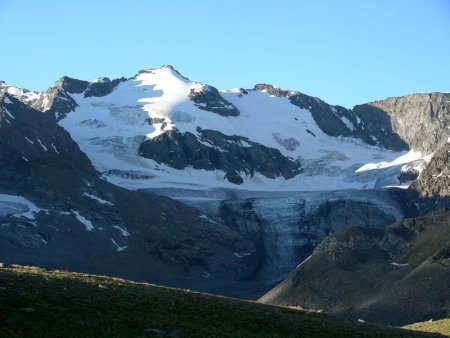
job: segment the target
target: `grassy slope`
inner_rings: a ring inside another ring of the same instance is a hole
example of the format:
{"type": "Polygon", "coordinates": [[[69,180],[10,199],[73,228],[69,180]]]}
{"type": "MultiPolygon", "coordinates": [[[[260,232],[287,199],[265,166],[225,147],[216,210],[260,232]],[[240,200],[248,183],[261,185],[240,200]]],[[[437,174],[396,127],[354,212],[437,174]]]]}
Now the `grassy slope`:
{"type": "Polygon", "coordinates": [[[406,326],[404,327],[413,330],[428,332],[432,332],[439,333],[443,335],[450,336],[450,319],[443,319],[445,320],[441,320],[430,322],[425,322],[417,323],[406,326]]]}
{"type": "Polygon", "coordinates": [[[261,304],[251,302],[132,282],[120,279],[59,271],[50,271],[29,267],[15,266],[11,267],[0,267],[0,337],[148,337],[154,335],[149,329],[161,330],[163,335],[186,337],[250,337],[254,336],[283,337],[295,336],[310,337],[417,337],[430,335],[384,326],[379,326],[342,319],[323,314],[261,304]]]}

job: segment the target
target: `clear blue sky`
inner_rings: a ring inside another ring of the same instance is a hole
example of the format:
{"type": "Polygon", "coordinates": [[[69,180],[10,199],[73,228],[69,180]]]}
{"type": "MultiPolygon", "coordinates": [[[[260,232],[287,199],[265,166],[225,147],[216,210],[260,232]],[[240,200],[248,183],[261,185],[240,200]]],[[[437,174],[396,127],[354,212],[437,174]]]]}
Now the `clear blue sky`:
{"type": "Polygon", "coordinates": [[[254,0],[240,1],[174,0],[156,1],[120,0],[34,1],[0,0],[0,29],[2,33],[0,59],[0,79],[12,84],[34,90],[43,90],[52,85],[56,79],[64,75],[89,80],[101,76],[116,77],[133,75],[140,69],[157,67],[170,63],[184,75],[194,80],[205,82],[222,89],[237,87],[251,88],[256,82],[266,82],[319,97],[333,104],[339,104],[349,107],[357,103],[415,92],[450,91],[450,0],[294,0],[278,1],[254,0]]]}

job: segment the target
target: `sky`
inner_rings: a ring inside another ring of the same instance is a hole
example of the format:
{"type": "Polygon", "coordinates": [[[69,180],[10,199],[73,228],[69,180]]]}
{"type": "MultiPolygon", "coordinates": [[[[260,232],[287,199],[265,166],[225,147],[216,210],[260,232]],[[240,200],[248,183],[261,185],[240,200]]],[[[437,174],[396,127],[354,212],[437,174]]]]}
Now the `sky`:
{"type": "Polygon", "coordinates": [[[205,0],[140,0],[80,0],[74,1],[26,0],[0,0],[0,29],[1,33],[0,79],[10,84],[34,90],[45,90],[63,75],[90,81],[103,75],[112,78],[133,76],[140,70],[171,64],[183,75],[193,80],[207,83],[221,89],[241,87],[250,89],[257,83],[270,83],[286,89],[297,90],[346,107],[392,96],[398,96],[417,92],[450,91],[450,0],[286,0],[282,1],[250,0],[209,1],[205,0]]]}

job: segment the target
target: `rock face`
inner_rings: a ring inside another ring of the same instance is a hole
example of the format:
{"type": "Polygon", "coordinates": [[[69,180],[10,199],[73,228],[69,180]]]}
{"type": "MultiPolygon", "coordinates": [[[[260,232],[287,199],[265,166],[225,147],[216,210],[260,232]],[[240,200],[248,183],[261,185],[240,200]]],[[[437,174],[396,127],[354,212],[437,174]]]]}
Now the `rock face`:
{"type": "Polygon", "coordinates": [[[406,194],[409,198],[415,202],[420,213],[424,214],[441,209],[450,207],[450,158],[449,154],[450,148],[450,144],[445,144],[438,150],[437,150],[429,163],[410,187],[406,194]]]}
{"type": "Polygon", "coordinates": [[[196,105],[200,109],[218,114],[222,116],[238,116],[240,113],[238,109],[232,104],[228,101],[222,97],[217,89],[211,86],[207,85],[203,85],[200,91],[192,89],[190,90],[189,97],[196,105]]]}
{"type": "Polygon", "coordinates": [[[353,227],[342,229],[327,237],[321,244],[316,247],[311,257],[305,260],[281,283],[259,300],[266,303],[303,307],[311,309],[320,309],[327,313],[357,319],[394,325],[401,325],[413,322],[448,317],[450,313],[450,291],[447,284],[450,279],[450,270],[448,266],[448,256],[450,239],[448,210],[422,217],[395,223],[384,230],[353,227]]]}
{"type": "Polygon", "coordinates": [[[194,169],[215,170],[222,170],[225,174],[225,178],[232,183],[240,185],[243,181],[241,176],[252,176],[257,172],[269,178],[283,177],[288,179],[298,175],[301,171],[300,164],[294,160],[283,156],[279,150],[267,147],[238,136],[228,136],[213,130],[203,130],[198,128],[198,138],[189,132],[182,134],[175,130],[162,134],[150,140],[146,140],[140,144],[139,153],[142,156],[178,169],[183,169],[191,165],[194,169]]]}
{"type": "Polygon", "coordinates": [[[116,86],[120,83],[126,81],[126,79],[125,78],[115,79],[111,81],[110,79],[105,77],[101,77],[87,86],[84,92],[84,97],[93,97],[91,96],[100,97],[105,96],[111,93],[116,86]]]}
{"type": "Polygon", "coordinates": [[[49,88],[47,91],[40,93],[32,92],[22,89],[15,88],[7,85],[3,82],[0,82],[0,93],[6,93],[11,95],[35,109],[52,115],[58,121],[66,116],[70,112],[76,109],[78,104],[70,94],[80,94],[84,93],[85,98],[94,96],[99,97],[104,96],[111,93],[114,88],[120,83],[126,80],[125,78],[111,80],[104,77],[92,82],[85,81],[71,78],[66,75],[56,81],[54,86],[49,88]]]}
{"type": "Polygon", "coordinates": [[[354,112],[364,120],[367,130],[376,137],[382,139],[383,135],[378,136],[381,128],[394,131],[411,149],[429,154],[435,151],[446,142],[450,135],[448,127],[450,120],[450,93],[430,93],[428,94],[416,94],[400,97],[395,97],[380,101],[373,102],[365,105],[355,107],[354,112]],[[374,114],[380,116],[376,122],[372,124],[367,123],[367,116],[374,114]]]}
{"type": "Polygon", "coordinates": [[[417,191],[422,199],[427,199],[435,201],[440,199],[444,200],[450,197],[450,145],[444,144],[434,155],[430,162],[421,174],[419,178],[411,187],[411,189],[417,191]]]}
{"type": "Polygon", "coordinates": [[[237,279],[254,264],[252,260],[240,260],[233,253],[254,250],[255,243],[247,239],[243,240],[237,230],[209,219],[198,210],[170,199],[124,189],[113,185],[101,179],[89,160],[66,131],[57,125],[51,115],[38,112],[10,96],[1,96],[0,113],[0,162],[1,166],[0,215],[0,261],[8,263],[19,263],[112,275],[170,285],[195,288],[201,290],[216,284],[218,280],[224,283],[223,287],[237,279]]]}
{"type": "Polygon", "coordinates": [[[56,81],[54,86],[50,88],[44,93],[41,94],[38,99],[29,103],[30,106],[38,110],[52,115],[57,120],[61,119],[78,106],[77,102],[69,94],[79,94],[85,91],[90,82],[70,78],[70,77],[65,76],[56,81]]]}

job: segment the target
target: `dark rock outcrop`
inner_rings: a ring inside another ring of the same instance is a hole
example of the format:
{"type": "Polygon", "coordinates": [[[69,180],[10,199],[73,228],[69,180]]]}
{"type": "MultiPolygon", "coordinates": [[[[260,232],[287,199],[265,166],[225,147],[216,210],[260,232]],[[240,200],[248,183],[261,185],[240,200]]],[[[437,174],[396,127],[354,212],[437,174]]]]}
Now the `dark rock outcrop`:
{"type": "Polygon", "coordinates": [[[194,103],[200,109],[218,114],[222,116],[237,116],[241,113],[234,105],[222,97],[217,89],[211,86],[207,85],[202,85],[201,90],[191,89],[189,97],[194,103]]]}
{"type": "Polygon", "coordinates": [[[68,94],[70,93],[79,93],[79,91],[84,89],[88,82],[72,79],[68,77],[63,77],[54,84],[56,85],[50,88],[45,92],[44,91],[36,101],[28,103],[30,106],[42,112],[45,112],[58,121],[66,116],[70,112],[74,110],[78,105],[76,101],[68,94]]]}
{"type": "Polygon", "coordinates": [[[387,130],[391,130],[396,134],[412,149],[428,154],[435,151],[446,142],[450,134],[448,126],[450,126],[450,93],[430,93],[428,94],[415,94],[399,97],[394,97],[360,106],[355,107],[355,114],[364,119],[368,132],[376,136],[381,126],[387,130]],[[377,116],[378,122],[370,125],[367,120],[373,115],[377,116]]]}
{"type": "Polygon", "coordinates": [[[354,107],[352,112],[357,120],[362,122],[358,125],[357,136],[369,144],[378,146],[397,151],[407,150],[413,147],[404,139],[403,135],[399,135],[398,131],[392,124],[391,118],[386,111],[370,104],[360,105],[354,107]]]}
{"type": "Polygon", "coordinates": [[[166,132],[150,140],[143,141],[139,148],[139,155],[168,165],[177,169],[183,169],[191,165],[194,169],[217,170],[225,171],[225,178],[236,185],[243,182],[241,175],[253,176],[256,172],[270,178],[283,177],[287,179],[294,177],[301,172],[301,165],[293,159],[283,156],[280,151],[251,141],[246,138],[238,136],[227,136],[217,131],[198,129],[198,137],[189,132],[182,134],[176,130],[166,132]]]}
{"type": "Polygon", "coordinates": [[[84,97],[100,97],[105,96],[111,93],[116,86],[120,83],[126,81],[126,78],[123,77],[119,79],[115,79],[111,81],[108,77],[102,77],[97,80],[93,82],[89,83],[84,93],[84,97]]]}
{"type": "Polygon", "coordinates": [[[450,144],[446,144],[436,151],[430,162],[421,173],[416,181],[411,185],[409,190],[406,193],[411,200],[414,200],[419,209],[422,214],[441,209],[450,207],[450,144]]]}
{"type": "Polygon", "coordinates": [[[68,77],[69,76],[63,76],[63,77],[56,81],[55,84],[54,88],[58,90],[63,90],[71,94],[78,94],[82,93],[86,90],[90,83],[87,81],[80,80],[68,77]]]}

